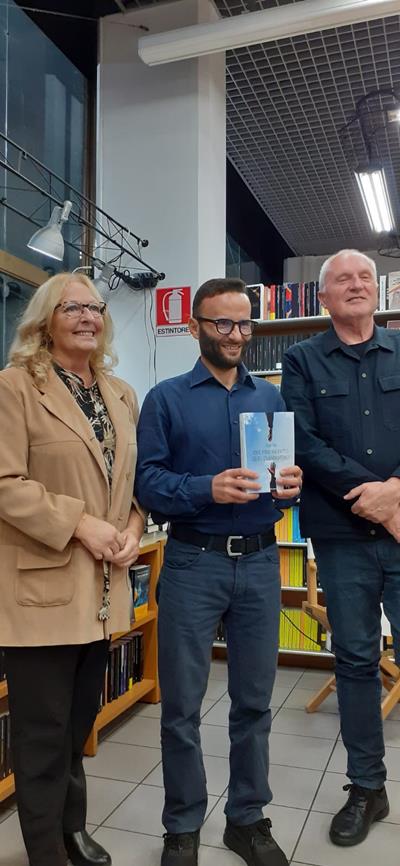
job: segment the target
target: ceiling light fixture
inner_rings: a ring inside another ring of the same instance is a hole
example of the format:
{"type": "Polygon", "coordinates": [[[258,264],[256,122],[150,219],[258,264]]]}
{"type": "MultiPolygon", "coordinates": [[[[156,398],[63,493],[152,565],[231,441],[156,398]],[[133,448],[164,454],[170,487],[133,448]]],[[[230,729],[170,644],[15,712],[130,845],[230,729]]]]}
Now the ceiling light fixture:
{"type": "Polygon", "coordinates": [[[259,11],[251,12],[214,21],[141,37],[138,44],[139,55],[143,62],[151,66],[215,53],[250,45],[274,41],[313,32],[399,14],[398,0],[302,0],[302,2],[259,11]]]}
{"type": "Polygon", "coordinates": [[[62,233],[64,224],[68,219],[72,206],[72,201],[66,200],[62,206],[55,206],[52,211],[51,216],[46,226],[37,230],[28,241],[27,247],[51,258],[61,261],[64,257],[64,239],[62,233]]]}
{"type": "Polygon", "coordinates": [[[394,222],[384,169],[380,167],[369,167],[363,170],[359,170],[355,172],[356,179],[361,193],[362,198],[368,217],[371,229],[376,233],[389,232],[393,231],[394,227],[394,222]]]}

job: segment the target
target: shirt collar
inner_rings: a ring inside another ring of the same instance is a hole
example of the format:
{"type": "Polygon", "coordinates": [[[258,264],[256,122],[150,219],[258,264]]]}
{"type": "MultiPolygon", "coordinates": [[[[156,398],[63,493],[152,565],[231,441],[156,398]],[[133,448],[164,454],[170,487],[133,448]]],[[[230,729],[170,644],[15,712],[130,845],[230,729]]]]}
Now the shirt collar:
{"type": "MultiPolygon", "coordinates": [[[[217,381],[209,369],[205,366],[200,357],[191,372],[190,387],[194,387],[207,381],[212,380],[217,381]]],[[[236,384],[245,385],[255,389],[256,386],[251,375],[244,364],[240,363],[238,367],[238,378],[236,384]]]]}
{"type": "MultiPolygon", "coordinates": [[[[385,328],[374,325],[374,331],[370,343],[371,348],[382,348],[390,351],[394,351],[393,345],[390,337],[385,328]]],[[[343,352],[343,346],[333,326],[331,326],[323,336],[323,348],[326,355],[330,354],[337,349],[341,349],[343,352]]],[[[349,344],[349,349],[352,347],[349,344]]]]}

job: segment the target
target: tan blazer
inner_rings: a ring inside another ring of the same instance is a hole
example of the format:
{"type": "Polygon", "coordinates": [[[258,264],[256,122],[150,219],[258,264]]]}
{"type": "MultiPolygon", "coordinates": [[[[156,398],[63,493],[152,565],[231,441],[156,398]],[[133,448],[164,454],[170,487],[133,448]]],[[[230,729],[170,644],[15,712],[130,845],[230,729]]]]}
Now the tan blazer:
{"type": "Polygon", "coordinates": [[[21,369],[9,368],[0,372],[0,646],[30,646],[86,643],[108,637],[111,632],[126,630],[129,626],[129,596],[127,570],[113,566],[111,584],[111,619],[104,624],[98,620],[97,613],[101,605],[103,582],[103,566],[72,536],[83,511],[108,521],[121,530],[125,529],[132,504],[134,473],[136,462],[136,425],[138,414],[137,397],[126,383],[114,376],[101,374],[97,380],[116,433],[116,450],[111,494],[101,449],[89,422],[69,391],[52,369],[46,386],[36,386],[29,374],[21,369]]]}

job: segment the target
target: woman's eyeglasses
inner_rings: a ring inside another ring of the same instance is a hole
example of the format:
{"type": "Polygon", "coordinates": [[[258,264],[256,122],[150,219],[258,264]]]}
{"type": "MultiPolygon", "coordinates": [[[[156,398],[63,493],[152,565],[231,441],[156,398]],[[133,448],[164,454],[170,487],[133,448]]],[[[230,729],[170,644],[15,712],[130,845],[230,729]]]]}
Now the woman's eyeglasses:
{"type": "Polygon", "coordinates": [[[83,313],[86,308],[96,319],[104,316],[106,310],[107,304],[103,303],[99,304],[94,302],[84,304],[82,303],[72,301],[70,302],[64,302],[56,305],[55,310],[59,309],[66,316],[70,318],[79,318],[83,313]]]}
{"type": "Polygon", "coordinates": [[[209,322],[215,325],[217,332],[222,335],[227,335],[231,334],[235,327],[237,325],[241,334],[244,336],[249,336],[253,333],[256,323],[254,320],[249,319],[237,321],[234,321],[230,319],[222,318],[218,318],[214,319],[201,316],[196,316],[197,321],[209,322]]]}

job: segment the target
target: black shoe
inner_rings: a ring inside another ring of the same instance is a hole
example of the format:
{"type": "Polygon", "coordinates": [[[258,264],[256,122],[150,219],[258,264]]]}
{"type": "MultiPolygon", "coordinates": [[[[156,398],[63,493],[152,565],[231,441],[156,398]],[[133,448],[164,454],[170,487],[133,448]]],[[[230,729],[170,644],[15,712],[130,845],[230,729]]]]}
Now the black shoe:
{"type": "Polygon", "coordinates": [[[64,834],[64,843],[69,859],[73,866],[111,866],[111,857],[100,844],[95,841],[85,830],[68,834],[64,834]]]}
{"type": "Polygon", "coordinates": [[[288,866],[288,861],[284,853],[274,840],[271,834],[271,822],[269,818],[265,818],[248,825],[234,825],[227,819],[226,827],[223,838],[224,844],[230,849],[244,859],[248,866],[288,866]]]}
{"type": "Polygon", "coordinates": [[[198,866],[198,850],[200,842],[200,830],[180,834],[164,833],[164,848],[161,859],[161,866],[198,866]]]}
{"type": "Polygon", "coordinates": [[[331,841],[338,846],[353,846],[363,841],[367,836],[372,823],[384,819],[389,813],[389,804],[385,787],[377,790],[365,788],[354,784],[346,784],[343,789],[350,792],[347,803],[333,818],[329,833],[331,841]]]}

